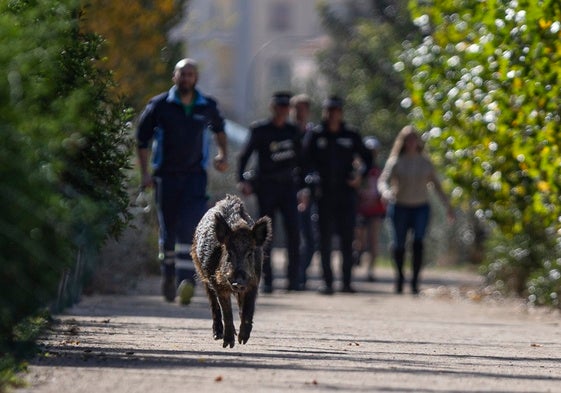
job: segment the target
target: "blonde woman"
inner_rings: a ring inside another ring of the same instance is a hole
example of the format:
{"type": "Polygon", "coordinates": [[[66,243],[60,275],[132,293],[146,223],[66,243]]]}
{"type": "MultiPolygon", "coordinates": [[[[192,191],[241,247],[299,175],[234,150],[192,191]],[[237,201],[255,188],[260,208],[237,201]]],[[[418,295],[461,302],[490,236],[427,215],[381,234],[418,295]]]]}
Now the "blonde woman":
{"type": "Polygon", "coordinates": [[[423,263],[423,243],[430,216],[430,208],[428,194],[428,185],[432,184],[439,197],[447,208],[449,218],[453,220],[454,212],[447,197],[443,191],[435,169],[430,159],[424,152],[424,145],[418,132],[411,126],[406,126],[400,131],[395,140],[389,157],[378,181],[378,187],[383,199],[388,205],[388,214],[393,225],[393,255],[396,272],[396,281],[395,290],[398,294],[403,292],[404,276],[403,270],[406,242],[408,233],[412,232],[412,261],[413,269],[411,283],[412,293],[417,294],[419,290],[419,276],[423,263]]]}

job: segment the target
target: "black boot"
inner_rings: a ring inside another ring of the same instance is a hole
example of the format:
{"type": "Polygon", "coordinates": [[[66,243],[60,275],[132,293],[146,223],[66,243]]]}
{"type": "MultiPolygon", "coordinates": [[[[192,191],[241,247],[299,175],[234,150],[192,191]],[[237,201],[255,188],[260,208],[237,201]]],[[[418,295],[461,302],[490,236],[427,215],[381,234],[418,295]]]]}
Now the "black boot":
{"type": "Polygon", "coordinates": [[[394,259],[396,270],[396,282],[395,289],[396,293],[402,293],[403,289],[404,277],[403,270],[405,251],[404,249],[394,249],[394,259]]]}
{"type": "Polygon", "coordinates": [[[162,279],[161,284],[161,290],[164,297],[166,301],[170,302],[174,302],[176,295],[176,288],[177,290],[175,275],[175,265],[172,260],[170,261],[169,259],[162,261],[161,266],[162,279]]]}
{"type": "Polygon", "coordinates": [[[419,293],[418,284],[419,275],[422,267],[423,259],[423,245],[422,241],[413,241],[413,275],[411,284],[412,288],[412,293],[417,294],[419,293]]]}
{"type": "Polygon", "coordinates": [[[262,279],[263,285],[262,289],[263,293],[267,294],[271,294],[273,291],[273,275],[270,254],[271,250],[270,248],[265,251],[265,255],[263,260],[262,269],[262,279]]]}

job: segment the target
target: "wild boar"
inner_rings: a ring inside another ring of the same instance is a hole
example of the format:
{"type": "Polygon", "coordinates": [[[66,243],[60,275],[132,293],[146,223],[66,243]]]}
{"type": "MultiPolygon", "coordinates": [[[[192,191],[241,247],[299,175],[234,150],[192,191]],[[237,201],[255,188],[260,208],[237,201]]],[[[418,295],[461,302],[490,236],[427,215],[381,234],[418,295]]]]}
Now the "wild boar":
{"type": "Polygon", "coordinates": [[[209,299],[213,322],[212,327],[214,339],[223,339],[223,347],[234,347],[236,333],[233,321],[231,298],[233,294],[237,299],[241,321],[238,336],[238,342],[245,345],[249,338],[252,328],[255,306],[262,269],[263,247],[272,237],[271,221],[269,217],[261,217],[255,223],[247,212],[241,199],[232,195],[228,195],[205,213],[197,227],[192,244],[191,253],[199,278],[203,283],[209,299]]]}

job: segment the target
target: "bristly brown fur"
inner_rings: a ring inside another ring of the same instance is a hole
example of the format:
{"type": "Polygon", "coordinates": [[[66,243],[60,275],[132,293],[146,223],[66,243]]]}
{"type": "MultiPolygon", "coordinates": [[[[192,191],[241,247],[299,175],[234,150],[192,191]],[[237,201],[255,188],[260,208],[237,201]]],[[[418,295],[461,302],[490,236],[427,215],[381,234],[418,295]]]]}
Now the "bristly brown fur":
{"type": "Polygon", "coordinates": [[[271,219],[263,216],[255,222],[247,212],[243,203],[239,197],[228,194],[204,215],[196,229],[191,252],[198,274],[205,287],[209,299],[213,320],[213,334],[215,339],[223,338],[223,347],[233,347],[235,343],[235,329],[233,323],[231,297],[234,293],[238,301],[241,320],[238,337],[239,343],[246,343],[250,336],[258,287],[261,275],[263,256],[263,248],[272,238],[271,219]]]}

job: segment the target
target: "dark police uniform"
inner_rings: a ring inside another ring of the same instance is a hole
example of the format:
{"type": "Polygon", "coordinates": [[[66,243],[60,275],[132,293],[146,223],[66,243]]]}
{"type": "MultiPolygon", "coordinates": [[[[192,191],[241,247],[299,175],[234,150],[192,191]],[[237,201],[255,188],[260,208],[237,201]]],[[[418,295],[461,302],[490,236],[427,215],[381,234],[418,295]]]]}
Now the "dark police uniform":
{"type": "Polygon", "coordinates": [[[304,156],[308,163],[308,170],[317,172],[319,176],[319,183],[316,193],[319,217],[320,247],[321,259],[325,285],[325,289],[331,292],[333,284],[333,274],[331,265],[332,239],[333,234],[338,234],[340,241],[340,246],[343,259],[342,271],[343,275],[343,290],[350,290],[352,265],[352,247],[357,199],[356,189],[348,185],[348,181],[352,178],[354,169],[353,162],[358,154],[364,163],[363,175],[369,170],[372,158],[370,152],[366,149],[358,132],[349,128],[342,122],[340,130],[336,133],[328,131],[327,125],[324,121],[313,132],[304,152],[304,156]]]}
{"type": "MultiPolygon", "coordinates": [[[[287,122],[281,127],[275,126],[270,119],[254,123],[251,127],[251,136],[240,156],[238,175],[239,181],[246,181],[244,174],[249,159],[253,152],[257,153],[257,166],[252,184],[257,197],[261,216],[267,215],[272,219],[274,224],[276,211],[279,211],[282,216],[287,245],[288,257],[288,265],[287,272],[289,284],[287,289],[298,290],[299,266],[299,231],[297,205],[297,193],[300,182],[299,168],[301,157],[301,150],[300,133],[297,127],[287,122]]],[[[269,249],[265,253],[263,264],[263,278],[265,291],[271,292],[273,280],[269,249]]]]}

